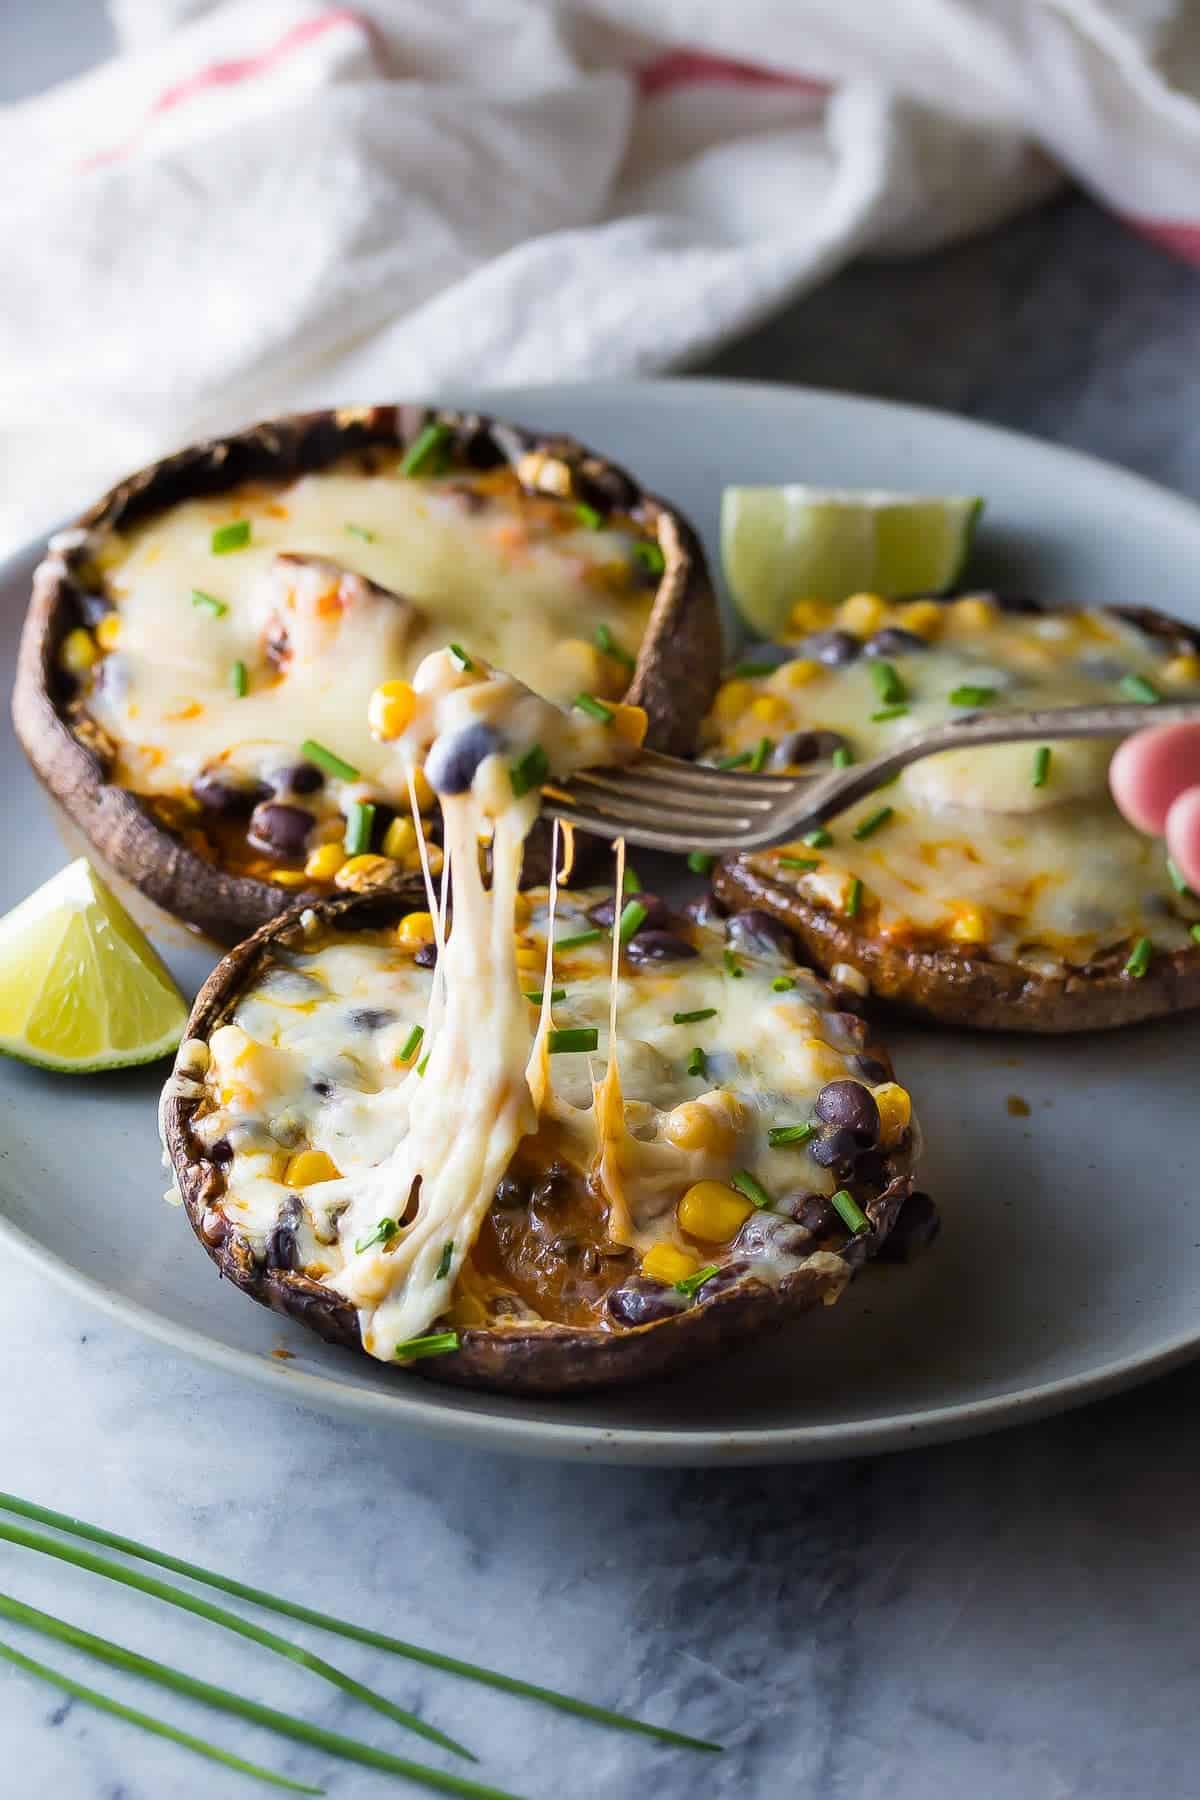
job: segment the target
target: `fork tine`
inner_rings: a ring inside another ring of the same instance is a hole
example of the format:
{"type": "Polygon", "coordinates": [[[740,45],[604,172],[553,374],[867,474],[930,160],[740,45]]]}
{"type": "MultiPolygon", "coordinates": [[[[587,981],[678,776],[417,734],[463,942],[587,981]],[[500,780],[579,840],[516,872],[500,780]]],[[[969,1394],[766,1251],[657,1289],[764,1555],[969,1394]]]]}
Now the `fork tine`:
{"type": "MultiPolygon", "coordinates": [[[[579,806],[551,800],[544,808],[549,815],[586,832],[609,839],[620,836],[635,846],[679,853],[694,851],[719,855],[743,847],[743,839],[740,834],[689,825],[685,830],[673,830],[667,827],[640,822],[618,815],[602,815],[585,806],[579,806]]],[[[749,845],[757,843],[759,833],[749,833],[749,845]]]]}
{"type": "Polygon", "coordinates": [[[793,792],[800,777],[749,772],[745,770],[723,770],[713,765],[691,763],[650,750],[642,749],[632,763],[626,766],[629,772],[651,773],[676,786],[703,789],[707,791],[743,791],[751,787],[780,795],[793,792]]]}
{"type": "Polygon", "coordinates": [[[667,809],[674,815],[701,818],[711,821],[726,820],[732,825],[740,821],[769,815],[775,803],[767,796],[729,797],[675,789],[666,794],[654,779],[639,784],[626,780],[620,772],[580,771],[562,790],[582,802],[618,809],[637,806],[652,808],[658,817],[667,809]]]}
{"type": "Polygon", "coordinates": [[[698,829],[708,832],[735,832],[752,828],[759,821],[750,816],[676,806],[667,812],[660,801],[645,802],[618,789],[610,791],[588,789],[582,793],[569,787],[562,791],[570,803],[593,813],[596,817],[618,824],[625,821],[647,826],[663,826],[674,831],[698,829]]]}

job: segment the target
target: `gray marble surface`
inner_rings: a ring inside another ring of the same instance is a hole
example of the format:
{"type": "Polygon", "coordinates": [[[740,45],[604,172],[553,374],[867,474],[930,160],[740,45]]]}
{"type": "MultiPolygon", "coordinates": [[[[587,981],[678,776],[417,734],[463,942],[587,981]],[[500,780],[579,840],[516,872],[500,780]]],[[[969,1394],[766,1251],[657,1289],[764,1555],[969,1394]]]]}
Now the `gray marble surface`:
{"type": "MultiPolygon", "coordinates": [[[[942,1450],[796,1471],[648,1473],[506,1461],[341,1423],[265,1401],[257,1391],[162,1351],[15,1268],[0,1306],[0,1483],[397,1631],[726,1741],[726,1756],[712,1760],[646,1747],[296,1628],[296,1636],[473,1743],[490,1780],[530,1797],[698,1799],[909,1800],[971,1795],[986,1800],[1168,1800],[1200,1793],[1194,1581],[1200,1580],[1200,1451],[1192,1422],[1200,1376],[1188,1371],[1119,1400],[1033,1428],[942,1450]]],[[[986,239],[919,264],[853,270],[717,359],[720,373],[852,388],[951,407],[1094,450],[1195,495],[1200,489],[1200,279],[1072,198],[986,239]]],[[[7,1671],[0,1673],[0,1793],[15,1800],[206,1800],[255,1790],[7,1671]]],[[[0,1588],[267,1700],[404,1750],[403,1738],[306,1677],[200,1623],[6,1547],[0,1557],[0,1588]]],[[[0,97],[31,88],[97,54],[105,41],[94,5],[0,6],[0,97]]],[[[385,1780],[168,1701],[163,1711],[277,1767],[315,1779],[340,1800],[384,1792],[385,1780]]]]}

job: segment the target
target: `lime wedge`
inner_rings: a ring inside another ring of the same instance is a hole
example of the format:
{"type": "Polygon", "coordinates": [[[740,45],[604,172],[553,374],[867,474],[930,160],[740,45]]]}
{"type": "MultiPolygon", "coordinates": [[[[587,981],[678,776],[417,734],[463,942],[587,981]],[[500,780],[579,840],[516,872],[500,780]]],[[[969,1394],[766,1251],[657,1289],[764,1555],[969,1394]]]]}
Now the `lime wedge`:
{"type": "Polygon", "coordinates": [[[965,562],[983,501],[975,496],[917,496],[874,491],[828,490],[792,485],[780,487],[729,487],[723,491],[720,546],[726,579],[741,615],[758,632],[770,637],[785,627],[792,604],[804,597],[838,601],[861,590],[894,597],[939,592],[955,584],[965,562]]]}
{"type": "Polygon", "coordinates": [[[56,875],[0,920],[0,1053],[56,1071],[83,1074],[150,1062],[175,1051],[187,1019],[186,1001],[151,945],[85,859],[78,859],[56,875]]]}

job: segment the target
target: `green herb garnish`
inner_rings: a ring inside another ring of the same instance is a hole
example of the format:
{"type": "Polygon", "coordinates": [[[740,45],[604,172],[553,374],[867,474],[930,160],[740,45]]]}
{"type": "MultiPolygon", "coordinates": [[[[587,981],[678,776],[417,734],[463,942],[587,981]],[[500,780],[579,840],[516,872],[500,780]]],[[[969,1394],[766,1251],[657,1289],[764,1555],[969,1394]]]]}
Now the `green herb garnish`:
{"type": "Polygon", "coordinates": [[[355,1242],[355,1252],[359,1255],[379,1243],[383,1243],[396,1234],[399,1228],[396,1219],[383,1217],[372,1232],[355,1242]]]}
{"type": "Polygon", "coordinates": [[[232,666],[231,673],[231,688],[236,698],[246,697],[249,689],[249,679],[247,667],[244,661],[236,660],[232,666]]]}
{"type": "Polygon", "coordinates": [[[895,704],[881,708],[870,715],[872,722],[884,722],[908,715],[910,708],[905,704],[895,704]]]}
{"type": "Polygon", "coordinates": [[[885,805],[863,819],[852,831],[852,837],[857,841],[864,841],[885,825],[894,815],[894,807],[885,805]]]}
{"type": "Polygon", "coordinates": [[[856,1235],[870,1229],[870,1222],[847,1189],[840,1189],[831,1196],[831,1203],[849,1229],[856,1235]]]}
{"type": "Polygon", "coordinates": [[[310,738],[303,741],[300,753],[308,760],[316,764],[328,774],[347,781],[354,781],[360,779],[360,771],[317,741],[310,738]]]}
{"type": "Polygon", "coordinates": [[[369,850],[376,816],[376,807],[374,803],[354,800],[347,815],[343,846],[348,856],[360,855],[369,850]]]}
{"type": "Polygon", "coordinates": [[[550,772],[547,754],[540,744],[533,744],[509,768],[511,786],[514,797],[519,799],[532,790],[542,786],[550,772]]]}
{"type": "Polygon", "coordinates": [[[216,596],[206,591],[193,588],[191,592],[191,602],[194,608],[216,618],[224,616],[229,610],[228,604],[216,596]]]}
{"type": "Polygon", "coordinates": [[[765,765],[772,749],[772,740],[764,735],[754,749],[748,766],[752,773],[761,772],[765,765]]]}
{"type": "Polygon", "coordinates": [[[570,936],[559,939],[553,945],[554,951],[567,950],[600,941],[604,934],[600,928],[593,927],[570,936]]]}
{"type": "Polygon", "coordinates": [[[648,908],[637,899],[631,899],[624,906],[619,920],[618,934],[620,943],[626,946],[648,917],[648,908]]]}
{"type": "Polygon", "coordinates": [[[595,697],[585,692],[581,692],[573,700],[573,706],[590,717],[604,724],[611,724],[614,717],[614,709],[595,697]]]}
{"type": "Polygon", "coordinates": [[[854,877],[851,882],[845,908],[846,916],[855,917],[859,913],[863,891],[863,884],[860,878],[854,877]]]}
{"type": "Polygon", "coordinates": [[[903,704],[907,699],[907,690],[904,682],[893,664],[885,660],[873,660],[870,664],[870,675],[881,704],[888,707],[898,704],[903,704]]]}
{"type": "Polygon", "coordinates": [[[713,1007],[708,1007],[684,1012],[677,1012],[673,1014],[673,1023],[678,1024],[701,1022],[717,1015],[717,1009],[713,1007]]]}
{"type": "Polygon", "coordinates": [[[1032,784],[1033,788],[1041,788],[1045,786],[1048,778],[1051,760],[1051,746],[1043,745],[1036,750],[1033,761],[1032,784]]]}
{"type": "Polygon", "coordinates": [[[732,675],[737,678],[752,679],[772,674],[775,670],[776,664],[769,662],[744,661],[736,664],[732,670],[732,675]]]}
{"type": "Polygon", "coordinates": [[[687,1067],[688,1076],[699,1077],[706,1077],[708,1072],[707,1059],[705,1052],[701,1047],[697,1046],[691,1050],[687,1067]]]}
{"type": "Polygon", "coordinates": [[[739,1169],[730,1177],[730,1185],[744,1196],[759,1210],[771,1209],[773,1205],[773,1198],[763,1185],[748,1170],[739,1169]]]}
{"type": "Polygon", "coordinates": [[[606,655],[631,670],[636,666],[634,658],[616,642],[609,627],[602,623],[595,628],[594,641],[599,649],[606,655]]]}
{"type": "Polygon", "coordinates": [[[740,966],[732,949],[726,948],[723,953],[724,966],[727,974],[736,979],[742,978],[744,972],[740,966]]]}
{"type": "Polygon", "coordinates": [[[1182,896],[1194,899],[1198,897],[1173,859],[1169,855],[1166,859],[1166,866],[1169,878],[1175,891],[1182,896]]]}
{"type": "MultiPolygon", "coordinates": [[[[531,1003],[539,1006],[543,1003],[545,990],[539,991],[523,991],[523,996],[531,1003]]],[[[551,990],[550,998],[552,1004],[556,1004],[566,999],[566,988],[556,987],[551,990]]]]}
{"type": "Polygon", "coordinates": [[[1200,921],[1189,928],[1189,935],[1194,942],[1200,943],[1200,921]]]}
{"type": "Polygon", "coordinates": [[[603,524],[602,516],[598,510],[584,502],[578,502],[574,508],[575,515],[580,524],[590,531],[597,531],[601,529],[603,524]]]}
{"type": "Polygon", "coordinates": [[[579,1027],[550,1030],[547,1036],[549,1054],[580,1052],[594,1052],[598,1046],[598,1028],[579,1027]]]}
{"type": "Polygon", "coordinates": [[[810,872],[820,867],[820,859],[814,858],[801,858],[780,856],[778,860],[780,867],[803,872],[810,872]]]}
{"type": "Polygon", "coordinates": [[[374,531],[357,523],[345,522],[344,529],[347,534],[366,542],[374,542],[376,535],[374,531]]]}
{"type": "Polygon", "coordinates": [[[407,1062],[411,1060],[420,1046],[424,1036],[424,1026],[417,1024],[412,1027],[399,1053],[399,1062],[407,1062]]]}
{"type": "Polygon", "coordinates": [[[802,841],[807,847],[816,849],[828,847],[834,842],[832,833],[821,826],[803,835],[802,841]]]}
{"type": "Polygon", "coordinates": [[[399,466],[400,475],[410,477],[426,473],[434,474],[442,472],[448,461],[447,450],[452,434],[449,426],[438,422],[430,422],[421,431],[406,452],[399,466]]]}
{"type": "Polygon", "coordinates": [[[640,542],[633,545],[632,553],[635,561],[649,574],[656,577],[662,575],[665,569],[665,557],[658,543],[640,542]]]}
{"type": "Polygon", "coordinates": [[[423,1077],[426,1071],[430,1058],[431,1052],[428,1050],[417,1066],[416,1071],[418,1077],[423,1077]]]}
{"type": "Polygon", "coordinates": [[[731,754],[717,760],[716,768],[723,770],[730,770],[749,765],[752,761],[755,754],[755,750],[747,750],[731,754]]]}
{"type": "Polygon", "coordinates": [[[707,876],[715,865],[717,858],[710,854],[699,852],[691,852],[687,857],[687,866],[694,873],[701,876],[707,876]]]}
{"type": "Polygon", "coordinates": [[[462,672],[472,672],[476,666],[468,654],[459,644],[452,642],[447,645],[448,653],[458,669],[462,672]]]}
{"type": "Polygon", "coordinates": [[[768,1131],[768,1143],[771,1148],[805,1144],[812,1138],[818,1135],[819,1127],[809,1122],[797,1125],[771,1128],[768,1131]]]}
{"type": "Polygon", "coordinates": [[[853,753],[848,746],[842,745],[833,751],[831,760],[832,766],[839,769],[848,767],[853,765],[855,759],[853,753]]]}
{"type": "Polygon", "coordinates": [[[709,1281],[719,1272],[719,1265],[709,1264],[673,1284],[675,1291],[689,1298],[694,1297],[698,1290],[709,1281]]]}
{"type": "Polygon", "coordinates": [[[1119,684],[1121,692],[1128,698],[1136,702],[1149,705],[1159,703],[1161,699],[1160,693],[1148,679],[1135,673],[1124,675],[1119,684]]]}
{"type": "Polygon", "coordinates": [[[440,1280],[446,1279],[450,1272],[453,1257],[454,1245],[452,1240],[446,1243],[443,1248],[436,1273],[435,1279],[440,1280]]]}
{"type": "Polygon", "coordinates": [[[1148,970],[1153,956],[1153,946],[1149,937],[1141,936],[1135,943],[1124,969],[1124,973],[1134,978],[1143,978],[1148,970]]]}
{"type": "Polygon", "coordinates": [[[795,987],[795,983],[794,979],[788,976],[778,976],[772,980],[772,990],[776,992],[785,992],[790,991],[795,987]]]}
{"type": "Polygon", "coordinates": [[[395,1359],[407,1362],[449,1353],[458,1350],[460,1341],[457,1331],[450,1330],[439,1333],[427,1334],[402,1341],[395,1349],[395,1359]]]}
{"type": "Polygon", "coordinates": [[[643,885],[637,871],[632,865],[626,864],[623,874],[622,885],[622,891],[626,894],[635,894],[643,891],[643,885]]]}
{"type": "Polygon", "coordinates": [[[952,705],[963,707],[976,707],[988,705],[996,696],[996,687],[981,685],[963,684],[952,690],[948,697],[952,705]]]}
{"type": "Polygon", "coordinates": [[[213,554],[225,554],[241,549],[251,542],[251,522],[245,518],[215,528],[211,533],[210,548],[213,554]]]}

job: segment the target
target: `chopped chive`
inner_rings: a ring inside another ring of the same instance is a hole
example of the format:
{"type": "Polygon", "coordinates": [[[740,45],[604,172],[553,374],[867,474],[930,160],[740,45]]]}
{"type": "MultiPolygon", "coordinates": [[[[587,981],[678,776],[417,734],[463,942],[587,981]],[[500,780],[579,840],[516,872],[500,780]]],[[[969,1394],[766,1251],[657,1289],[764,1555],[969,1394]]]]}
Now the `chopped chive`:
{"type": "Polygon", "coordinates": [[[1153,945],[1148,937],[1142,936],[1135,943],[1124,969],[1124,973],[1134,978],[1142,978],[1147,972],[1151,962],[1153,953],[1153,945]]]}
{"type": "Polygon", "coordinates": [[[1194,891],[1173,859],[1169,855],[1166,859],[1166,866],[1169,878],[1173,887],[1181,896],[1195,899],[1197,897],[1194,891]]]}
{"type": "Polygon", "coordinates": [[[846,916],[855,917],[859,913],[863,891],[863,885],[862,880],[856,877],[852,879],[845,907],[846,916]]]}
{"type": "Polygon", "coordinates": [[[594,641],[599,649],[614,660],[631,670],[635,667],[635,658],[620,646],[615,640],[609,627],[602,623],[595,628],[594,641]]]}
{"type": "Polygon", "coordinates": [[[247,667],[244,661],[239,659],[234,662],[231,671],[231,687],[235,697],[241,698],[247,695],[249,688],[249,679],[247,667]]]}
{"type": "Polygon", "coordinates": [[[1033,761],[1032,784],[1033,788],[1041,788],[1045,786],[1048,778],[1051,760],[1051,746],[1043,745],[1036,750],[1033,761]]]}
{"type": "Polygon", "coordinates": [[[864,841],[885,825],[894,815],[894,807],[885,805],[866,817],[852,830],[852,837],[857,841],[864,841]]]}
{"type": "Polygon", "coordinates": [[[772,749],[772,740],[764,736],[759,741],[753,752],[748,766],[751,772],[756,773],[761,772],[765,765],[772,749]]]}
{"type": "Polygon", "coordinates": [[[676,1292],[690,1298],[694,1297],[698,1290],[709,1281],[719,1272],[719,1265],[709,1264],[673,1284],[676,1292]]]}
{"type": "Polygon", "coordinates": [[[548,756],[540,744],[533,744],[509,768],[512,791],[515,798],[520,798],[535,788],[540,788],[550,772],[548,756]]]}
{"type": "Polygon", "coordinates": [[[582,1052],[594,1052],[598,1046],[598,1028],[577,1027],[552,1030],[548,1032],[548,1054],[582,1052]]]}
{"type": "Polygon", "coordinates": [[[831,1203],[850,1230],[857,1235],[870,1229],[870,1222],[847,1189],[840,1189],[831,1196],[831,1203]]]}
{"type": "Polygon", "coordinates": [[[834,842],[833,835],[823,827],[819,827],[803,835],[802,841],[807,847],[816,849],[828,847],[834,842]]]}
{"type": "Polygon", "coordinates": [[[780,856],[778,860],[780,867],[803,872],[810,872],[820,867],[820,858],[801,858],[780,856]]]}
{"type": "Polygon", "coordinates": [[[848,746],[842,745],[834,750],[831,759],[834,768],[845,768],[853,765],[855,759],[853,753],[848,746]]]}
{"type": "Polygon", "coordinates": [[[739,1169],[730,1178],[731,1186],[749,1200],[759,1210],[769,1209],[773,1208],[773,1199],[769,1192],[748,1170],[739,1169]]]}
{"type": "Polygon", "coordinates": [[[454,1352],[459,1348],[459,1335],[454,1329],[439,1333],[427,1334],[402,1341],[395,1349],[396,1360],[411,1361],[454,1352]]]}
{"type": "Polygon", "coordinates": [[[416,1072],[419,1077],[423,1077],[426,1071],[430,1058],[431,1052],[428,1050],[417,1066],[416,1072]]]}
{"type": "Polygon", "coordinates": [[[623,873],[622,891],[626,894],[635,894],[643,891],[643,885],[635,868],[627,863],[623,873]]]}
{"type": "Polygon", "coordinates": [[[870,663],[870,675],[882,705],[887,706],[904,703],[907,698],[907,690],[904,682],[893,664],[885,660],[875,660],[870,663]]]}
{"type": "Polygon", "coordinates": [[[443,1280],[448,1277],[452,1263],[454,1247],[453,1239],[445,1244],[439,1261],[435,1279],[443,1280]]]}
{"type": "Polygon", "coordinates": [[[414,1714],[398,1706],[292,1640],[280,1636],[189,1591],[158,1580],[106,1558],[13,1524],[0,1523],[0,1539],[47,1555],[112,1580],[199,1616],[306,1668],[339,1689],[431,1741],[469,1757],[470,1752],[414,1714]]]}
{"type": "Polygon", "coordinates": [[[719,759],[716,765],[717,769],[730,770],[749,765],[752,761],[755,754],[754,750],[747,750],[729,755],[719,759]]]}
{"type": "Polygon", "coordinates": [[[414,1057],[424,1037],[424,1026],[417,1024],[412,1027],[399,1053],[399,1061],[408,1062],[414,1057]]]}
{"type": "Polygon", "coordinates": [[[723,955],[724,966],[726,971],[732,978],[741,979],[744,973],[737,960],[735,953],[731,949],[725,948],[723,955]]]}
{"type": "Polygon", "coordinates": [[[1189,935],[1195,943],[1200,943],[1200,921],[1189,928],[1189,935]]]}
{"type": "MultiPolygon", "coordinates": [[[[680,1746],[711,1751],[721,1748],[710,1741],[692,1738],[509,1676],[346,1621],[157,1550],[148,1545],[25,1500],[13,1494],[0,1492],[0,1509],[91,1541],[209,1586],[248,1603],[415,1662],[522,1697],[540,1701],[565,1711],[680,1746]]],[[[315,1736],[322,1728],[304,1725],[302,1732],[290,1731],[293,1736],[308,1734],[306,1740],[331,1749],[348,1740],[329,1741],[334,1734],[315,1736]]],[[[286,1725],[301,1724],[282,1715],[270,1715],[273,1728],[286,1731],[286,1725]]],[[[226,1694],[225,1700],[235,1702],[230,1711],[252,1704],[226,1694]]]]}
{"type": "Polygon", "coordinates": [[[1148,705],[1158,703],[1161,699],[1160,693],[1150,681],[1141,675],[1131,673],[1124,676],[1119,684],[1122,693],[1131,700],[1148,705]]]}
{"type": "Polygon", "coordinates": [[[194,608],[216,618],[224,616],[229,610],[228,604],[215,595],[203,590],[192,588],[191,593],[191,602],[194,608]]]}
{"type": "Polygon", "coordinates": [[[347,534],[366,542],[374,542],[376,535],[374,531],[357,523],[345,522],[344,529],[347,534]]]}
{"type": "Polygon", "coordinates": [[[717,858],[710,854],[699,852],[691,852],[687,858],[687,866],[694,873],[701,876],[707,876],[715,865],[717,858]]]}
{"type": "Polygon", "coordinates": [[[440,473],[445,467],[448,460],[447,449],[452,434],[449,426],[438,422],[430,422],[421,431],[406,452],[399,466],[400,474],[410,477],[425,473],[440,473]]]}
{"type": "Polygon", "coordinates": [[[300,753],[308,760],[315,763],[328,774],[347,781],[353,781],[360,778],[360,771],[314,739],[309,738],[303,741],[300,753]]]}
{"type": "Polygon", "coordinates": [[[771,1148],[793,1145],[802,1145],[818,1134],[819,1127],[811,1122],[790,1126],[770,1128],[768,1132],[768,1143],[771,1148]]]}
{"type": "Polygon", "coordinates": [[[708,1072],[707,1059],[705,1052],[701,1047],[697,1046],[692,1048],[687,1066],[687,1072],[689,1076],[698,1077],[706,1077],[708,1072]]]}
{"type": "Polygon", "coordinates": [[[768,675],[774,673],[776,665],[770,662],[743,661],[733,666],[732,675],[738,678],[751,679],[768,675]]]}
{"type": "Polygon", "coordinates": [[[611,724],[614,717],[614,709],[586,692],[580,692],[573,700],[573,707],[601,723],[611,724]]]}
{"type": "Polygon", "coordinates": [[[910,708],[905,704],[894,704],[881,708],[870,715],[872,722],[884,722],[908,715],[910,708]]]}
{"type": "Polygon", "coordinates": [[[997,691],[994,686],[963,684],[952,690],[948,697],[951,704],[956,706],[969,707],[985,706],[994,699],[997,691]]]}
{"type": "Polygon", "coordinates": [[[360,855],[369,850],[377,810],[374,802],[356,801],[351,804],[347,817],[343,846],[348,856],[360,855]]]}
{"type": "Polygon", "coordinates": [[[553,947],[554,951],[567,950],[593,943],[601,940],[605,933],[599,928],[590,928],[581,932],[557,940],[553,947]]]}
{"type": "Polygon", "coordinates": [[[475,665],[472,659],[468,654],[459,644],[452,642],[447,645],[447,650],[458,669],[462,672],[474,672],[475,665]]]}
{"type": "MultiPolygon", "coordinates": [[[[296,1781],[249,1761],[74,1680],[1,1642],[0,1658],[93,1707],[230,1768],[286,1790],[320,1796],[325,1790],[296,1781]]],[[[0,1612],[21,1624],[87,1649],[90,1635],[22,1603],[0,1594],[0,1612]]],[[[144,1673],[136,1665],[142,1660],[125,1651],[135,1672],[144,1673]]],[[[166,1664],[153,1665],[168,1676],[176,1673],[166,1664]]],[[[174,1686],[172,1681],[163,1679],[161,1685],[174,1686]]],[[[231,1703],[238,1698],[229,1693],[231,1703]]]]}
{"type": "Polygon", "coordinates": [[[772,990],[778,992],[785,992],[790,991],[795,987],[795,983],[794,979],[788,976],[778,976],[772,980],[772,990]]]}
{"type": "Polygon", "coordinates": [[[215,528],[211,533],[210,548],[213,554],[225,554],[241,549],[251,542],[251,522],[245,518],[215,528]]]}
{"type": "Polygon", "coordinates": [[[586,503],[580,502],[574,506],[575,515],[580,524],[590,531],[597,531],[601,529],[603,524],[603,518],[599,511],[586,503]]]}
{"type": "Polygon", "coordinates": [[[355,1242],[354,1246],[356,1254],[360,1254],[395,1235],[398,1229],[398,1222],[394,1219],[386,1217],[381,1219],[373,1231],[355,1242]]]}
{"type": "MultiPolygon", "coordinates": [[[[523,991],[523,997],[531,1003],[540,1006],[544,1000],[544,990],[539,991],[523,991]]],[[[552,1004],[556,1004],[566,999],[566,988],[554,987],[551,991],[550,998],[552,1004]]]]}
{"type": "Polygon", "coordinates": [[[624,905],[620,918],[618,933],[620,943],[626,946],[648,917],[648,909],[643,903],[635,899],[631,899],[624,905]]]}
{"type": "Polygon", "coordinates": [[[634,545],[632,553],[635,561],[652,576],[661,576],[665,569],[665,556],[657,543],[639,542],[634,545]]]}
{"type": "Polygon", "coordinates": [[[673,1023],[678,1024],[701,1022],[717,1015],[717,1009],[713,1007],[708,1007],[684,1012],[677,1012],[673,1014],[673,1023]]]}

